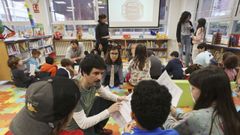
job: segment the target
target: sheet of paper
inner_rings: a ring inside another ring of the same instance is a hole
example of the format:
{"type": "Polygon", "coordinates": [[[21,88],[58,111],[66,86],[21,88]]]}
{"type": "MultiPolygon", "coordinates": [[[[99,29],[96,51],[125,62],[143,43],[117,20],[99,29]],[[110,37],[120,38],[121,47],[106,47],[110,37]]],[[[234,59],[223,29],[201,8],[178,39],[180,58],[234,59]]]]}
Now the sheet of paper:
{"type": "Polygon", "coordinates": [[[120,102],[122,103],[122,105],[119,112],[116,112],[112,114],[113,119],[117,122],[118,125],[122,128],[128,123],[132,121],[131,114],[131,105],[130,103],[132,94],[129,94],[127,97],[128,101],[124,101],[120,102]]]}
{"type": "Polygon", "coordinates": [[[35,75],[35,72],[36,66],[32,64],[30,64],[30,75],[35,75]]]}
{"type": "Polygon", "coordinates": [[[177,86],[172,80],[166,71],[158,78],[157,83],[158,81],[158,83],[167,87],[169,91],[172,96],[172,105],[176,107],[178,103],[183,92],[182,89],[177,86]]]}

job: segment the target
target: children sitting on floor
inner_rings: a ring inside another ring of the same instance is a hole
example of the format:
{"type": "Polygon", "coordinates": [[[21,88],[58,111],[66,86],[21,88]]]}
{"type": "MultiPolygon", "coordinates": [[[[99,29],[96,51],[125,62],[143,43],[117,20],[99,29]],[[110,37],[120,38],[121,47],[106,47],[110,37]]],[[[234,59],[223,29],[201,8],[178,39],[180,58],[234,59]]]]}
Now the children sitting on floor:
{"type": "Polygon", "coordinates": [[[206,67],[210,65],[211,61],[212,58],[213,60],[213,56],[208,50],[207,52],[206,43],[202,43],[198,45],[197,48],[199,52],[199,54],[198,54],[193,62],[193,64],[198,64],[204,67],[206,67]]]}
{"type": "Polygon", "coordinates": [[[182,63],[178,57],[179,57],[179,53],[176,51],[174,51],[170,54],[171,58],[171,59],[166,66],[164,70],[166,70],[173,80],[174,79],[183,79],[184,75],[183,74],[183,69],[182,71],[183,66],[182,63]]]}
{"type": "Polygon", "coordinates": [[[223,69],[215,66],[212,66],[200,69],[192,73],[189,80],[191,86],[191,90],[192,96],[195,101],[195,104],[192,112],[188,113],[187,117],[184,117],[182,121],[177,121],[169,117],[165,124],[165,128],[173,128],[177,130],[181,135],[239,135],[240,131],[240,118],[235,107],[232,97],[232,92],[229,80],[223,69]]]}
{"type": "Polygon", "coordinates": [[[141,45],[137,45],[135,52],[134,58],[129,62],[129,65],[128,70],[130,74],[130,76],[129,83],[134,86],[135,85],[140,81],[143,80],[150,80],[151,78],[150,74],[151,62],[147,56],[147,53],[146,46],[139,44],[141,45]]]}
{"type": "Polygon", "coordinates": [[[8,66],[10,67],[12,74],[13,79],[15,86],[20,87],[25,87],[25,88],[27,87],[36,80],[34,77],[35,76],[29,76],[29,74],[24,72],[25,66],[24,68],[23,62],[20,58],[16,57],[10,57],[8,60],[8,66]]]}
{"type": "Polygon", "coordinates": [[[41,66],[40,71],[40,72],[44,72],[49,73],[51,77],[54,77],[56,74],[58,68],[57,65],[54,64],[54,59],[50,57],[46,57],[46,59],[45,57],[46,63],[41,66]]]}
{"type": "Polygon", "coordinates": [[[57,71],[56,76],[60,76],[65,77],[71,79],[74,75],[74,69],[72,67],[74,63],[69,59],[68,59],[65,58],[61,60],[61,67],[59,67],[59,69],[57,71]]]}
{"type": "Polygon", "coordinates": [[[131,104],[132,113],[131,114],[132,117],[135,122],[133,122],[129,124],[125,127],[123,135],[131,135],[132,130],[133,128],[133,132],[132,135],[178,135],[177,131],[173,130],[163,130],[162,126],[163,124],[166,120],[170,112],[171,103],[172,97],[168,90],[165,86],[159,85],[156,81],[152,80],[146,80],[140,82],[135,86],[134,91],[132,95],[131,104]]]}
{"type": "Polygon", "coordinates": [[[78,102],[80,98],[80,92],[77,85],[72,80],[60,77],[55,77],[55,78],[47,80],[37,82],[30,85],[26,92],[26,96],[25,105],[19,113],[15,117],[12,121],[9,128],[11,130],[5,135],[83,135],[82,130],[77,130],[73,132],[61,131],[72,117],[74,109],[78,102]]]}
{"type": "Polygon", "coordinates": [[[109,49],[106,55],[105,64],[106,62],[106,69],[103,74],[102,84],[105,86],[108,85],[111,87],[117,86],[122,87],[123,81],[124,81],[123,77],[123,73],[122,69],[123,69],[122,61],[121,57],[120,46],[118,46],[112,45],[109,49]]]}

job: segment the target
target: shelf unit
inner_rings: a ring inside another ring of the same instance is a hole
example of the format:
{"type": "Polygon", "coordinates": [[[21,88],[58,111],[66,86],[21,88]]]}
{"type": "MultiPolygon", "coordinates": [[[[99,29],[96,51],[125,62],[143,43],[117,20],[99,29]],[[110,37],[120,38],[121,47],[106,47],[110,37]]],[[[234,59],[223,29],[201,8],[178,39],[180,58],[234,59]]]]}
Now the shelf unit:
{"type": "MultiPolygon", "coordinates": [[[[141,44],[146,45],[147,49],[151,50],[157,53],[155,54],[161,58],[167,58],[168,56],[168,39],[158,39],[154,38],[144,39],[120,39],[114,38],[116,39],[110,39],[109,42],[110,43],[121,45],[122,49],[122,57],[126,57],[128,49],[131,49],[128,47],[132,44],[141,44]]],[[[70,45],[70,41],[74,39],[63,39],[61,40],[55,40],[53,41],[57,56],[65,56],[67,47],[71,46],[70,45]]],[[[95,44],[95,39],[82,39],[78,41],[81,42],[82,42],[85,48],[85,50],[90,51],[93,49],[96,43],[95,44]]]]}
{"type": "Polygon", "coordinates": [[[24,60],[25,59],[27,59],[31,57],[31,51],[34,49],[36,49],[40,51],[41,52],[41,56],[40,58],[41,64],[45,63],[45,57],[49,54],[54,51],[52,36],[50,35],[46,36],[43,36],[27,38],[17,38],[7,39],[3,41],[0,41],[1,45],[0,52],[2,53],[0,54],[5,56],[1,57],[1,62],[4,68],[0,68],[0,72],[3,74],[0,74],[0,80],[11,80],[11,73],[9,68],[7,65],[7,61],[10,56],[15,56],[19,57],[24,60]]]}
{"type": "Polygon", "coordinates": [[[239,58],[240,56],[240,47],[228,47],[228,45],[222,44],[207,44],[206,46],[212,53],[215,59],[219,62],[221,62],[223,53],[227,51],[228,51],[235,53],[239,58]]]}

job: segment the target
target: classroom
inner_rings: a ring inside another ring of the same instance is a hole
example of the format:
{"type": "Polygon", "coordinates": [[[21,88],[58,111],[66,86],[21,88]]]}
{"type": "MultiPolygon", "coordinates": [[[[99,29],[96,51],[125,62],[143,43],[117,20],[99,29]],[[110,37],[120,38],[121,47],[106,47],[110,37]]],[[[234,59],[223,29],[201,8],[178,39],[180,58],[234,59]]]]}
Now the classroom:
{"type": "Polygon", "coordinates": [[[0,0],[0,135],[240,135],[240,0],[0,0]]]}

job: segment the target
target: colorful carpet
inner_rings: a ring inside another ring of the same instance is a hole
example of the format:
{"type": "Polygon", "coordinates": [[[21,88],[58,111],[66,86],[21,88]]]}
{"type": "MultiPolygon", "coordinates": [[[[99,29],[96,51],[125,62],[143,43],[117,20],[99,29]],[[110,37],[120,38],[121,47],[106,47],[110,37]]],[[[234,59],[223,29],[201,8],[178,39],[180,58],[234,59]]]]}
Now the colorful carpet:
{"type": "MultiPolygon", "coordinates": [[[[4,135],[8,130],[8,127],[12,119],[16,114],[24,105],[25,89],[23,89],[17,88],[11,85],[3,85],[5,86],[0,86],[0,135],[4,135]]],[[[114,120],[111,118],[110,118],[108,123],[106,126],[106,128],[113,130],[113,135],[120,135],[121,130],[114,120]]],[[[112,91],[112,92],[121,96],[129,94],[128,93],[128,91],[117,88],[113,88],[112,91]]],[[[240,100],[234,92],[233,95],[234,103],[236,104],[237,110],[239,110],[240,112],[240,100]]],[[[186,112],[190,111],[192,110],[188,107],[184,107],[180,109],[181,111],[186,112]]]]}

